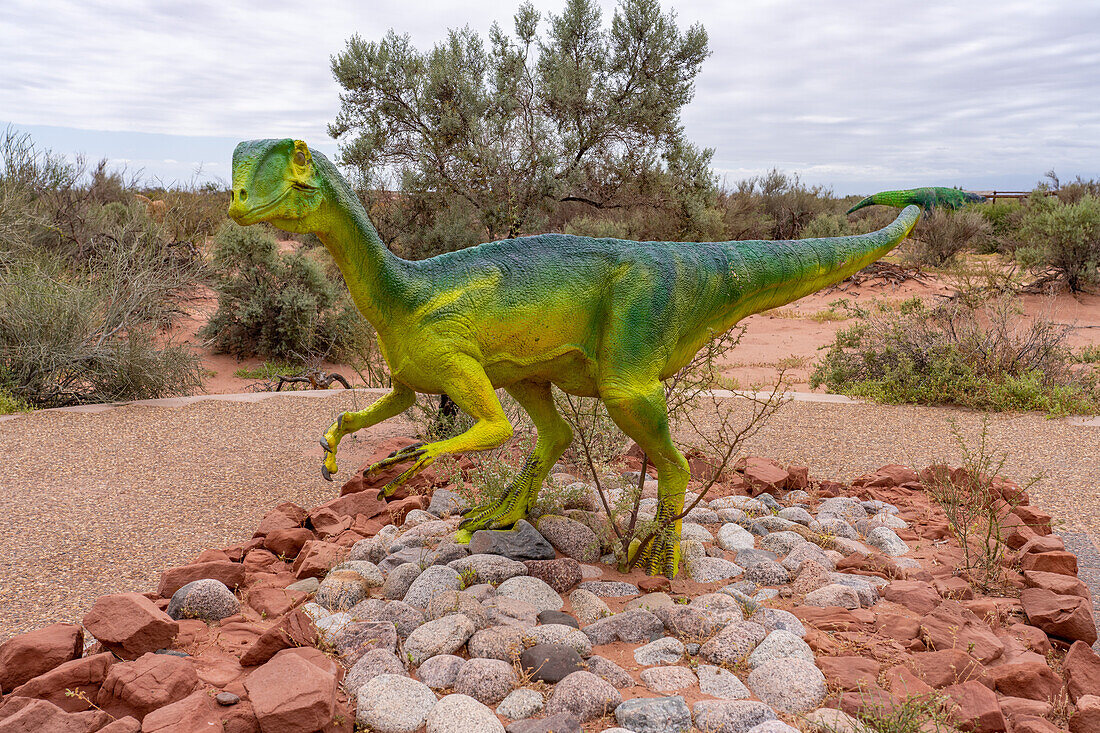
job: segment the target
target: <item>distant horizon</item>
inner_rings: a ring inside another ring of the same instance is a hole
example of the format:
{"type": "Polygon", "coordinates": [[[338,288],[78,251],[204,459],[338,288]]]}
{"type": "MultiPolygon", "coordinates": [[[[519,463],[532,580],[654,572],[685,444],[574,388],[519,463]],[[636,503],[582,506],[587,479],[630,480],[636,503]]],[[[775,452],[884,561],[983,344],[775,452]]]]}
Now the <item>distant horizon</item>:
{"type": "MultiPolygon", "coordinates": [[[[816,5],[789,0],[661,0],[662,13],[672,13],[681,32],[700,22],[708,33],[711,55],[702,63],[691,100],[680,111],[685,138],[714,152],[712,170],[730,183],[776,168],[841,195],[932,185],[978,189],[1027,190],[1053,168],[1063,180],[1100,178],[1100,74],[1096,74],[1100,39],[1100,2],[1004,0],[995,7],[931,0],[915,11],[909,3],[848,0],[816,5]]],[[[6,0],[0,8],[0,31],[8,42],[0,45],[0,115],[33,135],[38,144],[70,157],[77,153],[143,172],[147,180],[187,183],[201,165],[199,180],[228,179],[233,145],[244,138],[296,137],[332,156],[338,148],[326,131],[339,112],[343,90],[333,77],[329,63],[354,35],[375,42],[392,29],[422,52],[442,42],[450,29],[467,28],[486,40],[494,22],[511,34],[520,0],[484,0],[474,8],[461,0],[377,4],[366,11],[361,3],[336,0],[305,9],[291,0],[274,0],[257,7],[205,1],[185,4],[127,0],[109,4],[71,0],[6,0]]],[[[551,16],[561,14],[567,0],[530,0],[540,16],[535,34],[545,41],[551,16]]],[[[606,32],[620,0],[595,0],[606,32]]]]}
{"type": "MultiPolygon", "coordinates": [[[[25,125],[0,119],[0,130],[10,127],[17,132],[28,134],[39,151],[48,150],[73,162],[80,156],[90,168],[103,158],[108,160],[108,169],[137,177],[141,185],[151,188],[168,188],[217,183],[228,189],[231,175],[230,167],[232,151],[240,139],[220,136],[197,136],[121,131],[106,131],[43,125],[25,125]]],[[[849,181],[841,185],[797,169],[776,165],[758,169],[724,169],[712,167],[721,184],[735,185],[738,181],[767,173],[774,168],[789,175],[798,175],[804,184],[826,188],[838,197],[868,195],[883,190],[931,186],[957,187],[972,191],[1030,191],[1045,180],[1046,173],[990,176],[966,175],[956,181],[922,180],[912,176],[900,176],[894,179],[868,178],[865,182],[849,181]]],[[[307,144],[335,161],[339,153],[337,142],[329,138],[320,143],[306,139],[307,144]]],[[[1078,176],[1090,178],[1088,174],[1069,171],[1055,171],[1063,183],[1071,182],[1078,176]]],[[[273,131],[269,137],[280,137],[273,131]]]]}

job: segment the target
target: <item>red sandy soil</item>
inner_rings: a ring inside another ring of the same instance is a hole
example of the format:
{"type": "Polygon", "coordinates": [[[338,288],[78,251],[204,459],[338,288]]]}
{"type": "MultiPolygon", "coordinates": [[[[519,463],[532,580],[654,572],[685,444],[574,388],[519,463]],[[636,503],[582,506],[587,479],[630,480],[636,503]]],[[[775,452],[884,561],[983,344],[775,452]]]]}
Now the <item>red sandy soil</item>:
{"type": "MultiPolygon", "coordinates": [[[[771,387],[784,366],[790,389],[810,392],[809,380],[815,366],[833,340],[837,331],[852,325],[852,320],[816,322],[811,316],[826,310],[837,300],[848,300],[866,307],[878,300],[893,303],[917,296],[930,303],[952,294],[952,287],[945,277],[933,274],[924,279],[907,281],[897,286],[872,279],[860,285],[843,284],[843,289],[834,288],[811,295],[784,307],[746,318],[742,323],[746,330],[738,348],[721,360],[723,376],[734,381],[738,388],[771,387]]],[[[205,392],[211,394],[241,393],[257,389],[257,380],[238,378],[234,373],[242,367],[255,368],[264,363],[262,358],[239,359],[229,355],[216,353],[196,335],[217,307],[217,297],[207,286],[199,286],[184,305],[186,313],[169,334],[173,339],[187,344],[201,356],[204,372],[205,392]]],[[[1026,320],[1044,316],[1058,323],[1071,324],[1077,327],[1066,341],[1075,352],[1087,345],[1100,344],[1100,292],[1072,294],[1064,290],[1054,295],[1024,295],[1017,300],[1026,320]]],[[[347,364],[326,363],[320,366],[326,372],[338,372],[354,385],[360,380],[347,364]]],[[[280,251],[288,251],[297,246],[293,241],[280,242],[280,251]]]]}

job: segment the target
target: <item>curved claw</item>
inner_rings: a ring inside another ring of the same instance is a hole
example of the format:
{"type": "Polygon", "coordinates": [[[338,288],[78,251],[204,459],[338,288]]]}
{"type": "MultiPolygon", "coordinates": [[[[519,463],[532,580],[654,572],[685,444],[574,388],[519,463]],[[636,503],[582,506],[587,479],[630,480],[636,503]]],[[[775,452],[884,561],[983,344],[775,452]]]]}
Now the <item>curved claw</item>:
{"type": "Polygon", "coordinates": [[[323,478],[327,481],[332,482],[333,480],[331,475],[326,465],[322,464],[321,469],[321,474],[323,478]]]}
{"type": "Polygon", "coordinates": [[[333,452],[332,448],[326,440],[322,438],[318,441],[326,453],[329,452],[333,452]]]}

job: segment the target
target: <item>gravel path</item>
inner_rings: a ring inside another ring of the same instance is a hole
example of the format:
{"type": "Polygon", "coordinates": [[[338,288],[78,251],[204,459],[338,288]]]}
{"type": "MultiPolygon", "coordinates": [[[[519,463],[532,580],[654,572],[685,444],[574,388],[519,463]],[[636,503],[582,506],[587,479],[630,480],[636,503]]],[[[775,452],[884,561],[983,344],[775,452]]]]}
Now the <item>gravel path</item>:
{"type": "MultiPolygon", "coordinates": [[[[0,509],[6,519],[0,540],[0,639],[59,620],[78,620],[98,594],[154,588],[160,569],[189,560],[202,550],[247,538],[265,511],[287,499],[309,508],[335,495],[338,486],[320,480],[318,437],[340,410],[361,408],[375,396],[339,391],[319,398],[283,396],[258,402],[203,401],[180,407],[132,405],[92,413],[43,411],[0,422],[0,509]]],[[[751,452],[809,466],[815,478],[850,478],[892,461],[922,466],[937,459],[958,463],[959,451],[949,431],[951,419],[972,445],[981,431],[981,415],[941,408],[795,402],[785,406],[746,448],[751,452]]],[[[992,416],[988,431],[993,447],[1009,453],[1004,473],[1017,479],[1043,472],[1048,477],[1032,491],[1033,502],[1065,521],[1064,529],[1100,536],[1100,429],[1032,415],[992,416]]],[[[394,419],[341,444],[342,477],[363,461],[376,441],[414,429],[410,423],[394,419]]]]}

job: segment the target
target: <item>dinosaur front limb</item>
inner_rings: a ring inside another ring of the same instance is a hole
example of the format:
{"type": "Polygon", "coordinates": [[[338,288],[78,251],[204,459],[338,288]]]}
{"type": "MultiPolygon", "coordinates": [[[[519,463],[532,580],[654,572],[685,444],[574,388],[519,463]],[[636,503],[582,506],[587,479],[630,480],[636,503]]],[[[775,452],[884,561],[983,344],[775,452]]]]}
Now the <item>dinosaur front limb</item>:
{"type": "Polygon", "coordinates": [[[394,491],[444,455],[458,453],[487,450],[498,446],[510,438],[513,432],[489,379],[480,365],[470,357],[460,357],[451,363],[442,381],[443,388],[459,408],[475,419],[474,425],[458,436],[417,446],[410,446],[367,469],[368,475],[401,463],[413,461],[413,465],[401,473],[380,490],[379,497],[392,495],[394,491]]]}
{"type": "Polygon", "coordinates": [[[411,388],[396,382],[392,391],[379,399],[364,410],[341,413],[336,420],[325,432],[320,442],[325,452],[321,470],[324,479],[331,481],[331,476],[337,472],[336,455],[339,443],[344,436],[386,420],[408,409],[415,401],[415,394],[411,388]]]}
{"type": "Polygon", "coordinates": [[[495,500],[469,510],[460,526],[456,541],[467,543],[475,530],[486,528],[490,529],[507,528],[526,517],[531,506],[536,502],[539,491],[550,469],[572,441],[572,431],[556,410],[549,383],[523,381],[508,387],[507,391],[531,417],[537,431],[536,444],[520,473],[502,496],[495,500]]]}

